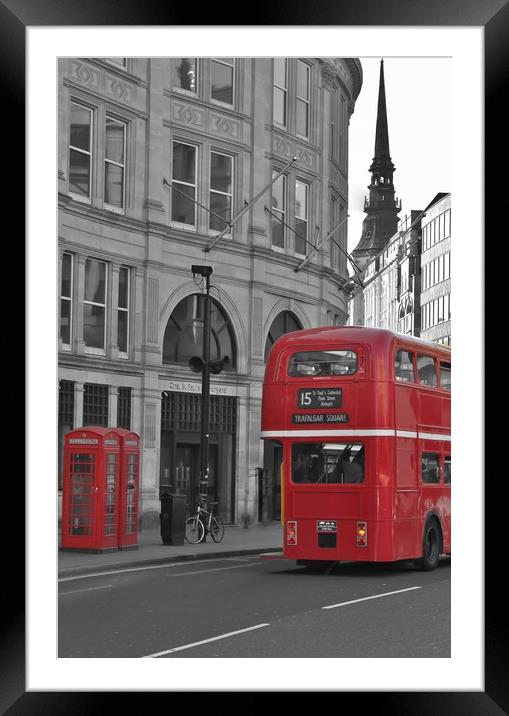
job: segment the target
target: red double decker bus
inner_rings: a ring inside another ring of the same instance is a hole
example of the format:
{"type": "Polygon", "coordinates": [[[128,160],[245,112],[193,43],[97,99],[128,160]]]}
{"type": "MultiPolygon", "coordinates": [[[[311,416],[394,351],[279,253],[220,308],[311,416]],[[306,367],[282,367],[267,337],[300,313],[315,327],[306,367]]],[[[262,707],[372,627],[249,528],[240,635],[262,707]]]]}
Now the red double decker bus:
{"type": "Polygon", "coordinates": [[[426,571],[436,568],[440,555],[451,552],[451,511],[450,490],[451,468],[451,348],[383,329],[341,326],[301,330],[286,334],[276,341],[267,360],[262,399],[262,438],[282,444],[283,460],[281,470],[282,514],[284,529],[283,557],[310,566],[333,561],[384,561],[411,560],[426,571]]]}

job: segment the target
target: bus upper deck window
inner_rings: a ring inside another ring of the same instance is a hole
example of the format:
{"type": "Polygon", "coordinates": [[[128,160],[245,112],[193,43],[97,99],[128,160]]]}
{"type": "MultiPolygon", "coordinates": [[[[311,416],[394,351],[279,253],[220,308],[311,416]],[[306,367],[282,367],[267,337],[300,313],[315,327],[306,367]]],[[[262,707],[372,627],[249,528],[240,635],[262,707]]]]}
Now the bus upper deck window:
{"type": "Polygon", "coordinates": [[[451,363],[440,362],[440,384],[442,388],[447,390],[451,390],[451,363]]]}
{"type": "Polygon", "coordinates": [[[419,382],[424,385],[435,387],[437,386],[437,379],[434,359],[430,356],[422,355],[418,355],[417,360],[418,373],[419,377],[419,382]]]}
{"type": "Polygon", "coordinates": [[[415,383],[415,378],[413,360],[413,353],[403,350],[398,350],[395,359],[395,379],[400,382],[406,382],[415,383]]]}
{"type": "Polygon", "coordinates": [[[288,374],[295,377],[318,376],[334,376],[353,375],[357,370],[357,356],[355,352],[350,350],[333,350],[329,351],[315,351],[294,353],[291,357],[288,369],[288,374]]]}

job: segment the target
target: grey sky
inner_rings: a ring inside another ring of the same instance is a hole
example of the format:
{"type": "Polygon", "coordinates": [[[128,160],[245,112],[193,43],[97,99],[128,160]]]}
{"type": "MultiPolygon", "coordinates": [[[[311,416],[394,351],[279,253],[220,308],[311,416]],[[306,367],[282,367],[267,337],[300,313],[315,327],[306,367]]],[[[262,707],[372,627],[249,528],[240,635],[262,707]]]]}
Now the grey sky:
{"type": "MultiPolygon", "coordinates": [[[[396,168],[394,179],[396,195],[402,202],[401,219],[413,209],[424,209],[437,192],[451,192],[450,138],[450,58],[418,57],[396,58],[384,56],[384,69],[391,158],[396,168]]],[[[363,72],[363,85],[350,120],[349,143],[349,200],[348,251],[352,251],[360,239],[362,224],[365,215],[362,209],[370,179],[369,167],[373,159],[381,56],[374,58],[360,56],[363,72]]]]}

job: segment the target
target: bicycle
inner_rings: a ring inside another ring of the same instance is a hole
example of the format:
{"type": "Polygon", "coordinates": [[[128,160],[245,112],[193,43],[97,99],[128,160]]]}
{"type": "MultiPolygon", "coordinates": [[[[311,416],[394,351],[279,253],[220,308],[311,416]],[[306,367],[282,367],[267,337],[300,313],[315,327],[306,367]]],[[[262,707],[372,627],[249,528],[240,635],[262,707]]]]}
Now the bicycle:
{"type": "Polygon", "coordinates": [[[206,534],[210,534],[214,542],[218,543],[222,541],[224,534],[224,524],[221,519],[213,514],[213,507],[217,505],[217,502],[210,503],[211,510],[207,509],[206,503],[200,500],[197,506],[196,514],[189,517],[185,523],[185,538],[189,543],[196,544],[205,541],[206,534]]]}

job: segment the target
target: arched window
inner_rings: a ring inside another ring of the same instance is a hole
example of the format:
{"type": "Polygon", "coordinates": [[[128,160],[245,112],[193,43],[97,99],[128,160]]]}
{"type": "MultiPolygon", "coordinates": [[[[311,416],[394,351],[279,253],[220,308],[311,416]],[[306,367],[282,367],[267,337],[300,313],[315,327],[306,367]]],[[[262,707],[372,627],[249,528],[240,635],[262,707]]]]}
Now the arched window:
{"type": "MultiPolygon", "coordinates": [[[[163,363],[181,363],[188,364],[191,357],[202,357],[205,296],[201,294],[192,294],[181,301],[176,307],[171,315],[166,327],[163,343],[163,363]]],[[[211,295],[210,348],[210,359],[215,360],[226,357],[230,359],[228,370],[236,369],[236,351],[233,330],[230,322],[226,314],[218,302],[211,295]]]]}
{"type": "Polygon", "coordinates": [[[290,311],[283,311],[275,318],[269,330],[265,347],[264,360],[266,361],[274,342],[282,335],[289,332],[302,329],[302,326],[295,316],[290,311]]]}

